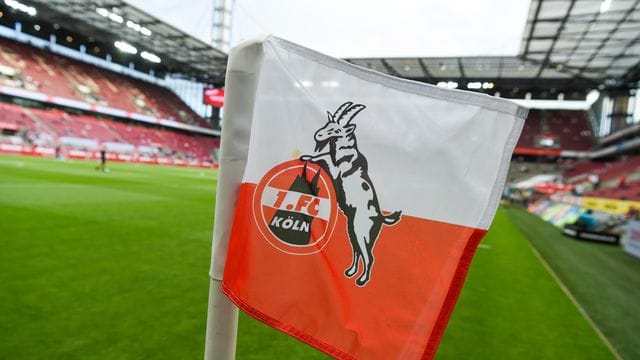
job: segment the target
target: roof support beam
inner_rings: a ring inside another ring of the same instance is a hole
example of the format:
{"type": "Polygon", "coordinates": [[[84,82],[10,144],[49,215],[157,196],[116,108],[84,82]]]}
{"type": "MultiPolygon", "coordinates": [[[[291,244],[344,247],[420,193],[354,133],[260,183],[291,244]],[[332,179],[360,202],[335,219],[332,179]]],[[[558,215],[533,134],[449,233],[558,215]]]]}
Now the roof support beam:
{"type": "Polygon", "coordinates": [[[423,60],[424,59],[418,58],[417,60],[422,72],[423,72],[424,76],[427,80],[427,81],[432,83],[436,83],[435,79],[428,69],[426,65],[423,60]]]}
{"type": "MultiPolygon", "coordinates": [[[[586,21],[592,17],[593,13],[587,12],[589,13],[572,15],[571,20],[574,21],[586,21]]],[[[560,22],[565,17],[553,17],[555,18],[536,19],[536,22],[560,22]]],[[[610,10],[605,13],[610,15],[621,14],[626,14],[630,10],[610,10]]],[[[614,23],[618,20],[605,19],[600,19],[599,22],[608,23],[614,23]]],[[[633,7],[631,7],[631,11],[633,11],[633,7]]]]}
{"type": "Polygon", "coordinates": [[[464,67],[462,63],[461,58],[458,58],[457,61],[458,65],[462,80],[466,81],[466,76],[464,71],[464,67]]]}
{"type": "MultiPolygon", "coordinates": [[[[578,32],[564,32],[561,38],[566,39],[573,36],[577,40],[581,40],[584,34],[583,30],[578,32]]],[[[554,35],[541,36],[533,36],[530,40],[553,40],[554,35]]],[[[588,34],[604,34],[608,35],[612,30],[590,30],[588,34]]],[[[636,25],[625,28],[628,32],[629,30],[634,31],[640,31],[640,22],[636,25]]],[[[598,23],[602,22],[599,19],[598,23]]],[[[625,24],[629,24],[626,21],[625,24]]],[[[616,40],[619,41],[624,41],[622,40],[616,40]]]]}
{"type": "Polygon", "coordinates": [[[636,82],[640,81],[640,61],[637,62],[623,77],[624,82],[636,82]]]}
{"type": "MultiPolygon", "coordinates": [[[[621,24],[625,22],[625,20],[633,13],[633,9],[632,11],[627,11],[625,15],[615,24],[614,28],[611,29],[606,36],[600,43],[598,47],[593,51],[584,66],[580,69],[579,74],[582,74],[594,58],[598,55],[601,50],[612,36],[619,28],[621,24]]],[[[636,0],[631,8],[634,9],[640,4],[640,0],[636,0]]],[[[626,51],[626,48],[619,53],[622,54],[626,51]]],[[[612,60],[609,65],[610,65],[616,60],[612,60]]],[[[635,39],[638,39],[640,36],[639,34],[635,39]]]]}
{"type": "Polygon", "coordinates": [[[530,40],[533,34],[534,28],[540,12],[542,3],[542,0],[538,0],[538,1],[534,16],[533,23],[531,24],[529,33],[525,41],[526,41],[525,49],[524,50],[522,56],[526,56],[528,54],[530,45],[530,40]]]}
{"type": "Polygon", "coordinates": [[[393,76],[400,77],[402,76],[388,63],[386,59],[381,59],[380,61],[389,74],[393,76]]]}
{"type": "MultiPolygon", "coordinates": [[[[576,0],[571,0],[571,2],[564,17],[563,18],[559,27],[546,54],[536,78],[539,78],[541,74],[544,70],[549,64],[551,54],[555,47],[555,45],[562,32],[574,6],[575,6],[576,0]]],[[[527,56],[524,53],[523,56],[527,56]]],[[[535,18],[537,21],[537,16],[535,18]]]]}

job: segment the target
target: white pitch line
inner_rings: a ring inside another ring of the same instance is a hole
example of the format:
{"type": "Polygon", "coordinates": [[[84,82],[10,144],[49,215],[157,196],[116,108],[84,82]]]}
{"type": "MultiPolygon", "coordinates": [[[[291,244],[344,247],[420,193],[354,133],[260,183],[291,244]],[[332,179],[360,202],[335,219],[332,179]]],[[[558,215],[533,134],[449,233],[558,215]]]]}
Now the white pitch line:
{"type": "Polygon", "coordinates": [[[617,360],[624,360],[599,328],[585,310],[579,303],[563,282],[538,251],[533,245],[530,240],[525,238],[532,251],[549,273],[554,279],[565,294],[572,302],[583,316],[612,353],[617,360]]]}

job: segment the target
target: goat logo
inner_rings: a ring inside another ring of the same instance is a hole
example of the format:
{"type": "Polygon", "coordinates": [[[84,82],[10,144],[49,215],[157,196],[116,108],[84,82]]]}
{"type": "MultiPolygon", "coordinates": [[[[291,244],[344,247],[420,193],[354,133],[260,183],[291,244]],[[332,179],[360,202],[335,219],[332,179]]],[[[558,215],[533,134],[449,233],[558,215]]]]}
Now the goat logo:
{"type": "Polygon", "coordinates": [[[367,106],[350,102],[345,102],[333,113],[327,111],[328,119],[326,124],[317,131],[314,136],[316,142],[315,155],[301,155],[300,160],[317,164],[330,175],[332,184],[336,194],[338,204],[347,221],[347,231],[353,254],[352,263],[344,272],[346,277],[351,278],[358,273],[360,261],[363,266],[362,274],[356,279],[356,285],[362,287],[370,280],[374,259],[373,248],[383,225],[395,225],[400,219],[402,211],[396,211],[387,215],[382,212],[373,183],[368,174],[368,164],[366,158],[358,149],[355,134],[356,125],[351,122],[367,106]]]}

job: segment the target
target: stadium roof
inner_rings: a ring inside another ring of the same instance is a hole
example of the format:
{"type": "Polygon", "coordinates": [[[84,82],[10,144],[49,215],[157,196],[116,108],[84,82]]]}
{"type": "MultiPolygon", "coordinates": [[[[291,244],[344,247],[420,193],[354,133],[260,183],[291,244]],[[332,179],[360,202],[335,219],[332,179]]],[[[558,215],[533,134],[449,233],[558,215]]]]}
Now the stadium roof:
{"type": "MultiPolygon", "coordinates": [[[[431,83],[447,82],[458,83],[460,87],[474,85],[471,89],[491,93],[500,92],[502,96],[521,98],[528,91],[536,98],[554,99],[562,92],[566,99],[583,99],[589,89],[611,90],[635,88],[640,80],[640,0],[532,0],[519,56],[413,58],[378,58],[346,59],[352,63],[395,76],[431,83]]],[[[49,21],[69,24],[79,32],[98,38],[109,37],[126,41],[142,49],[150,49],[161,56],[168,69],[208,83],[223,84],[227,54],[171,26],[122,0],[31,0],[49,21]],[[151,30],[150,37],[128,29],[125,25],[98,13],[97,8],[105,9],[151,30]]]]}
{"type": "Polygon", "coordinates": [[[88,36],[98,38],[111,37],[116,40],[122,40],[139,48],[152,51],[162,57],[162,61],[169,69],[173,69],[197,78],[201,81],[222,84],[223,82],[227,56],[224,52],[172,26],[121,0],[30,0],[29,2],[35,5],[44,18],[51,22],[58,22],[88,36]],[[143,27],[149,30],[146,35],[139,30],[143,27]],[[101,14],[96,9],[105,9],[108,13],[101,14]]]}
{"type": "Polygon", "coordinates": [[[531,5],[521,50],[521,57],[539,63],[546,69],[550,67],[560,69],[570,77],[582,77],[599,81],[605,81],[607,86],[623,86],[626,81],[638,81],[638,65],[640,61],[640,0],[595,0],[549,1],[533,0],[531,5]]]}
{"type": "Polygon", "coordinates": [[[471,83],[475,83],[471,89],[492,93],[499,92],[504,96],[513,97],[523,97],[526,92],[531,92],[535,98],[555,98],[560,92],[565,93],[565,99],[585,98],[584,89],[595,88],[600,84],[591,79],[579,78],[572,78],[570,74],[552,67],[544,67],[538,62],[516,57],[447,57],[445,58],[400,58],[378,59],[347,59],[352,63],[391,75],[434,84],[442,82],[461,82],[460,86],[471,83]]]}
{"type": "Polygon", "coordinates": [[[552,98],[562,91],[566,98],[584,98],[586,89],[604,89],[633,88],[640,79],[640,0],[532,0],[522,43],[520,54],[513,57],[406,58],[347,59],[352,63],[392,75],[430,83],[447,82],[496,82],[489,84],[481,84],[486,92],[500,91],[504,95],[516,97],[530,91],[535,97],[552,98]]]}

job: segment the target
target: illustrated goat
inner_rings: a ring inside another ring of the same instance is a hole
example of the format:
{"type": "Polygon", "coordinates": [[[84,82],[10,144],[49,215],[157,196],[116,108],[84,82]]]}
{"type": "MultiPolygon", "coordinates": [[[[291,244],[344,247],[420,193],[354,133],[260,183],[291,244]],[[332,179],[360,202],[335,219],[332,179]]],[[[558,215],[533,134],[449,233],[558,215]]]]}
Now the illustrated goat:
{"type": "Polygon", "coordinates": [[[367,106],[350,102],[345,102],[333,114],[328,111],[328,122],[315,133],[314,137],[316,142],[315,155],[303,155],[300,159],[304,161],[310,161],[318,164],[331,176],[340,209],[346,215],[348,235],[353,251],[353,262],[345,271],[345,276],[351,278],[358,272],[360,259],[364,268],[363,272],[356,281],[357,286],[363,286],[370,280],[371,272],[374,261],[373,248],[383,225],[394,225],[400,220],[401,210],[388,215],[383,214],[372,182],[368,174],[368,164],[366,159],[358,149],[354,132],[357,126],[350,122],[367,106]],[[322,152],[328,145],[328,151],[322,152]]]}

